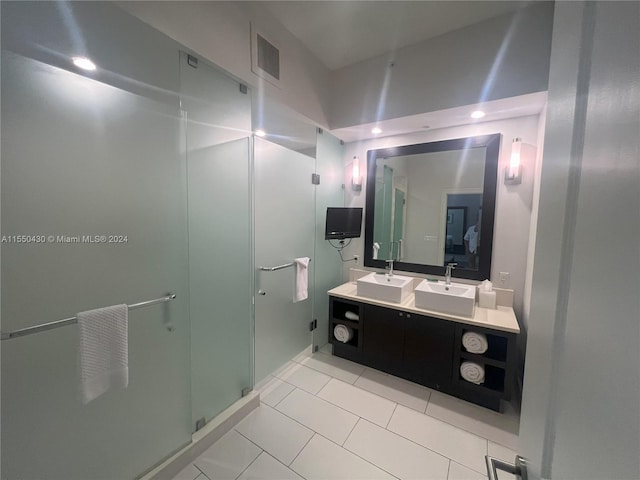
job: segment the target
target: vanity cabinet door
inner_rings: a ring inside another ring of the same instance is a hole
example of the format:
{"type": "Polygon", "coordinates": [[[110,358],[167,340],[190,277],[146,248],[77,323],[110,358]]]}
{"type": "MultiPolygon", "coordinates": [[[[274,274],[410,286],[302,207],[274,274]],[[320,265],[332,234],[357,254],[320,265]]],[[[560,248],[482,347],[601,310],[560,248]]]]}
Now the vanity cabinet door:
{"type": "Polygon", "coordinates": [[[405,320],[405,330],[403,352],[403,362],[402,369],[405,373],[405,378],[438,390],[447,390],[451,383],[455,333],[455,324],[447,321],[414,314],[407,314],[405,320]]]}
{"type": "Polygon", "coordinates": [[[404,313],[395,310],[364,304],[365,317],[363,336],[363,354],[366,364],[383,371],[395,374],[401,374],[404,337],[404,313]]]}

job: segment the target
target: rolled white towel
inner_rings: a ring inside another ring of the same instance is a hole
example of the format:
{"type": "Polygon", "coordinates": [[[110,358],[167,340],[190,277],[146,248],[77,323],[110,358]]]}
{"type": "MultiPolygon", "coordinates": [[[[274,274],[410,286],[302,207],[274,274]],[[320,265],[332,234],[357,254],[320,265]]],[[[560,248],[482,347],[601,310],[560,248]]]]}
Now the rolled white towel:
{"type": "Polygon", "coordinates": [[[337,324],[334,329],[334,337],[339,341],[343,343],[347,343],[352,338],[353,334],[352,329],[342,324],[337,324]]]}
{"type": "Polygon", "coordinates": [[[468,352],[477,354],[481,354],[486,352],[488,348],[488,344],[487,339],[485,334],[469,331],[468,331],[463,334],[462,339],[462,343],[465,348],[468,352]]]}
{"type": "Polygon", "coordinates": [[[359,319],[359,315],[355,313],[350,311],[346,311],[345,314],[345,318],[354,321],[358,321],[359,319]]]}
{"type": "Polygon", "coordinates": [[[485,372],[483,366],[477,364],[473,362],[463,362],[460,367],[460,372],[463,379],[467,381],[478,385],[483,383],[485,379],[485,372]]]}

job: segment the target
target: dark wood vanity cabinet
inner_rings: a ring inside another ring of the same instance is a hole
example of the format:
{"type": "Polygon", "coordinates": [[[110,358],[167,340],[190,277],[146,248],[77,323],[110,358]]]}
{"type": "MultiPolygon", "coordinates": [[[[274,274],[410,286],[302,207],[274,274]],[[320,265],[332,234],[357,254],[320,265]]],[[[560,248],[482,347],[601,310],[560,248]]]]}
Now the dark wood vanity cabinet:
{"type": "MultiPolygon", "coordinates": [[[[455,325],[447,321],[403,311],[362,303],[359,308],[361,314],[359,330],[361,353],[356,359],[351,355],[347,357],[382,371],[437,389],[450,385],[452,376],[452,365],[454,349],[455,325]]],[[[337,343],[337,355],[340,356],[342,345],[331,336],[334,350],[337,343]]],[[[333,299],[332,302],[342,303],[342,299],[333,299]]],[[[340,311],[335,306],[333,311],[340,311]]]]}
{"type": "Polygon", "coordinates": [[[451,382],[451,364],[453,357],[453,346],[455,327],[449,322],[413,313],[364,304],[363,342],[363,355],[367,364],[378,369],[436,389],[440,389],[451,382]]]}
{"type": "Polygon", "coordinates": [[[501,400],[509,398],[510,382],[514,375],[516,334],[468,325],[409,312],[330,296],[330,329],[329,336],[334,354],[376,369],[461,398],[497,411],[501,411],[501,400]],[[467,353],[460,340],[465,331],[484,333],[488,339],[489,349],[482,355],[467,353]],[[478,385],[467,382],[460,376],[460,367],[464,361],[472,361],[484,367],[486,379],[483,384],[478,385]],[[340,323],[352,329],[352,339],[346,343],[339,342],[334,336],[333,330],[340,323]],[[345,311],[358,312],[358,321],[350,321],[345,316],[345,311]]]}
{"type": "Polygon", "coordinates": [[[451,383],[454,346],[455,325],[450,322],[443,320],[411,313],[405,313],[404,343],[403,354],[403,370],[406,374],[405,378],[437,390],[448,390],[451,383]]]}

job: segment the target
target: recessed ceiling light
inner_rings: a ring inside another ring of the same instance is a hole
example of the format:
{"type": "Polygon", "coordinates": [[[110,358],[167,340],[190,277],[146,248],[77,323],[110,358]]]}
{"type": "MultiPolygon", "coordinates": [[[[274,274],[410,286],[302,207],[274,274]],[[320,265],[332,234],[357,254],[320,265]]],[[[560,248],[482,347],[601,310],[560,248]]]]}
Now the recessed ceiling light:
{"type": "Polygon", "coordinates": [[[378,127],[374,127],[371,131],[372,134],[378,134],[382,133],[382,129],[378,127]]]}
{"type": "Polygon", "coordinates": [[[266,136],[266,132],[263,130],[259,129],[255,131],[255,135],[259,137],[262,137],[266,136]]]}
{"type": "Polygon", "coordinates": [[[72,60],[73,64],[79,68],[85,70],[92,71],[96,70],[96,65],[89,59],[85,57],[73,57],[72,60]]]}
{"type": "Polygon", "coordinates": [[[471,113],[471,117],[475,119],[479,119],[484,117],[486,115],[485,112],[484,112],[480,110],[476,110],[471,113]]]}

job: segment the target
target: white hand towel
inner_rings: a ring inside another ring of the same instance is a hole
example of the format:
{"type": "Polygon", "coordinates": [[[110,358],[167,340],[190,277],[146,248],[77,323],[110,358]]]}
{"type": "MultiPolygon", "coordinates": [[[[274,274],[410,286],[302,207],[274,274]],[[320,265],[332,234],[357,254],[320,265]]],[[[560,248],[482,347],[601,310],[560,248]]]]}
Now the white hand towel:
{"type": "Polygon", "coordinates": [[[463,333],[462,339],[462,343],[465,348],[468,352],[477,354],[481,354],[486,352],[488,348],[488,344],[486,336],[485,334],[470,331],[463,333]]]}
{"type": "Polygon", "coordinates": [[[379,243],[378,242],[374,242],[373,247],[373,253],[372,258],[374,259],[378,259],[378,256],[380,248],[381,248],[379,243]]]}
{"type": "Polygon", "coordinates": [[[296,269],[295,274],[296,275],[295,282],[295,292],[293,301],[296,302],[302,301],[308,298],[308,268],[310,260],[308,256],[294,259],[296,269]]]}
{"type": "Polygon", "coordinates": [[[83,403],[86,404],[104,393],[110,388],[126,388],[128,384],[128,305],[117,305],[83,312],[77,314],[79,329],[80,385],[83,403]]]}
{"type": "Polygon", "coordinates": [[[478,385],[483,383],[485,379],[485,372],[483,367],[473,362],[463,362],[460,367],[460,372],[463,379],[467,381],[478,385]]]}

